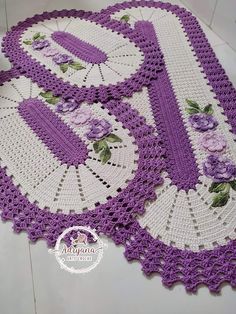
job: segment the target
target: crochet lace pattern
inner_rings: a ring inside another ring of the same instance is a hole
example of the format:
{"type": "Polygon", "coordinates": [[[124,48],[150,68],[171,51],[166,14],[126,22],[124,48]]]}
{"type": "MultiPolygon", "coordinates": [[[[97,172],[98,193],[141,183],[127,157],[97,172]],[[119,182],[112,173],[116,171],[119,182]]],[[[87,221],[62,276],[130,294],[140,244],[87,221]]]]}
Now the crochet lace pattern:
{"type": "Polygon", "coordinates": [[[166,3],[147,1],[133,1],[115,5],[101,12],[110,15],[112,19],[120,19],[124,16],[128,16],[128,22],[130,26],[154,41],[164,55],[165,66],[156,81],[151,82],[147,89],[127,100],[131,107],[138,110],[156,130],[161,140],[162,147],[166,149],[165,158],[166,162],[164,180],[164,185],[156,189],[157,199],[145,205],[145,214],[133,221],[127,226],[121,226],[113,236],[116,243],[125,245],[125,255],[128,260],[138,260],[141,264],[145,274],[157,273],[161,275],[163,283],[169,287],[178,282],[182,282],[188,291],[194,292],[202,284],[207,285],[212,292],[219,292],[222,283],[227,281],[235,288],[236,284],[235,215],[235,193],[233,189],[227,204],[220,207],[211,207],[212,194],[208,192],[211,182],[204,174],[201,162],[206,158],[205,152],[200,150],[198,146],[199,134],[189,124],[189,116],[185,111],[186,107],[185,99],[190,98],[206,106],[209,100],[219,123],[216,129],[227,137],[228,148],[225,154],[235,160],[235,142],[236,92],[219,63],[196,19],[184,9],[166,3]],[[140,107],[146,102],[146,112],[140,107]],[[172,117],[176,122],[171,122],[172,117]],[[226,124],[224,114],[227,118],[226,124]]]}
{"type": "Polygon", "coordinates": [[[133,32],[126,24],[116,21],[112,21],[107,17],[95,13],[73,10],[61,10],[34,16],[19,23],[8,32],[2,42],[3,52],[22,74],[30,78],[46,90],[52,91],[57,96],[62,96],[66,98],[75,98],[78,102],[85,101],[91,103],[95,101],[100,101],[104,102],[110,99],[118,99],[122,96],[131,96],[133,92],[139,90],[144,85],[148,84],[150,80],[156,77],[161,68],[162,57],[153,44],[146,40],[137,32],[133,32]],[[57,66],[47,55],[54,56],[52,51],[45,56],[40,52],[43,45],[52,47],[68,57],[71,63],[65,64],[63,59],[55,62],[64,62],[64,67],[57,66]],[[40,39],[37,46],[33,39],[40,39]]]}
{"type": "Polygon", "coordinates": [[[144,274],[160,273],[164,286],[171,287],[177,282],[183,283],[188,291],[195,292],[200,285],[205,285],[213,292],[219,292],[223,281],[236,288],[236,257],[235,174],[236,92],[219,63],[196,19],[186,10],[167,3],[148,1],[133,1],[111,6],[97,15],[73,10],[41,14],[20,23],[4,38],[3,49],[15,68],[0,75],[0,116],[2,124],[0,131],[0,154],[1,158],[0,189],[0,207],[2,220],[13,220],[13,227],[16,232],[26,231],[33,242],[42,237],[53,247],[57,238],[65,228],[76,225],[89,226],[106,235],[125,247],[126,259],[140,261],[144,274]],[[113,33],[118,45],[113,48],[118,60],[110,66],[116,74],[126,69],[122,82],[114,76],[109,77],[111,82],[96,85],[96,81],[103,81],[102,65],[113,56],[100,44],[113,33]],[[86,69],[85,86],[73,86],[73,73],[81,73],[86,69]],[[78,37],[73,28],[74,23],[82,23],[86,34],[78,37]],[[93,28],[96,34],[93,39],[85,40],[93,28]],[[136,66],[132,75],[127,69],[131,63],[136,66]],[[222,173],[228,181],[215,181],[222,173]],[[220,174],[213,167],[220,165],[220,174]],[[96,40],[100,31],[102,40],[96,40]],[[61,52],[55,55],[55,49],[61,52]]]}

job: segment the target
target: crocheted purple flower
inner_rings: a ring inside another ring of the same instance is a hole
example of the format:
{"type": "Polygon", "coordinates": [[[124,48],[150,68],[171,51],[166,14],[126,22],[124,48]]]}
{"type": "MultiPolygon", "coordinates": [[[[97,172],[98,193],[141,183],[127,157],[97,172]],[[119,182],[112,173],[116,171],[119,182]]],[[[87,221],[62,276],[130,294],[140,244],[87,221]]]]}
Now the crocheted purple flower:
{"type": "Polygon", "coordinates": [[[90,110],[81,108],[75,111],[71,114],[71,122],[76,125],[80,125],[84,124],[90,120],[91,116],[92,115],[90,110]]]}
{"type": "Polygon", "coordinates": [[[63,114],[74,111],[76,108],[78,104],[74,99],[70,99],[66,101],[63,101],[63,100],[57,103],[56,110],[57,112],[63,114]]]}
{"type": "Polygon", "coordinates": [[[217,120],[210,114],[200,113],[196,113],[198,114],[194,114],[189,117],[189,122],[191,123],[192,127],[198,131],[202,132],[215,129],[218,124],[217,120]]]}
{"type": "Polygon", "coordinates": [[[50,44],[48,40],[35,40],[34,42],[33,40],[32,47],[34,50],[40,50],[44,48],[49,46],[50,44]]]}
{"type": "Polygon", "coordinates": [[[208,156],[206,161],[203,164],[203,168],[205,175],[211,178],[215,182],[228,182],[234,180],[236,176],[236,165],[229,159],[223,156],[211,155],[209,156],[208,156]]]}
{"type": "Polygon", "coordinates": [[[110,123],[106,120],[104,119],[100,120],[96,119],[92,119],[90,123],[90,129],[89,133],[86,134],[88,139],[95,140],[101,139],[112,132],[112,127],[110,123]]]}
{"type": "Polygon", "coordinates": [[[209,132],[205,133],[200,137],[199,142],[200,146],[205,150],[208,152],[213,153],[219,153],[224,151],[227,145],[227,142],[225,137],[213,131],[207,131],[209,132]]]}
{"type": "Polygon", "coordinates": [[[43,50],[43,54],[47,57],[52,57],[60,53],[59,52],[58,50],[54,48],[49,47],[44,49],[43,50]]]}
{"type": "Polygon", "coordinates": [[[57,64],[69,63],[73,61],[72,57],[65,54],[58,54],[53,57],[53,61],[57,64]]]}

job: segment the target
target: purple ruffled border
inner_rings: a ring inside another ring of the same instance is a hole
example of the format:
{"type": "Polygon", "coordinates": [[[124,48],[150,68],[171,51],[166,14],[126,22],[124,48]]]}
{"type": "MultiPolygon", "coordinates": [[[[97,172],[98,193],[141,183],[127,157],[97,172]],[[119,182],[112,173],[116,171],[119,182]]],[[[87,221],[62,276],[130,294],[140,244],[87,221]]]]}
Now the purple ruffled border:
{"type": "MultiPolygon", "coordinates": [[[[125,246],[125,255],[128,260],[137,260],[141,263],[143,272],[147,275],[154,273],[161,274],[163,285],[170,287],[176,283],[181,282],[189,292],[196,292],[199,286],[206,285],[212,293],[220,293],[222,283],[227,282],[233,287],[236,288],[236,240],[232,240],[227,244],[223,246],[218,246],[211,250],[203,250],[199,252],[193,252],[189,250],[181,250],[172,246],[166,245],[158,239],[154,239],[147,231],[140,226],[135,219],[128,225],[120,227],[121,228],[111,235],[116,244],[121,244],[125,246]]],[[[236,134],[236,91],[232,85],[215,55],[205,35],[195,17],[185,9],[165,2],[143,1],[138,1],[126,2],[109,7],[101,12],[110,15],[120,10],[135,7],[152,7],[164,9],[173,13],[179,18],[183,26],[183,31],[187,33],[189,39],[198,59],[201,64],[213,90],[216,94],[219,101],[229,122],[232,127],[232,132],[236,134]]]]}
{"type": "Polygon", "coordinates": [[[140,90],[143,86],[148,84],[152,79],[157,77],[162,65],[162,57],[160,51],[150,41],[146,41],[138,32],[134,32],[124,23],[116,21],[111,21],[108,16],[96,13],[73,10],[63,10],[61,11],[54,11],[49,13],[45,12],[41,15],[37,15],[22,22],[20,22],[9,31],[3,39],[2,45],[5,56],[9,58],[10,62],[25,76],[29,77],[41,87],[48,91],[52,91],[57,96],[61,96],[65,98],[74,98],[79,102],[86,101],[90,103],[97,101],[105,102],[112,99],[119,99],[123,96],[131,96],[135,91],[140,90]],[[20,37],[25,30],[33,24],[48,19],[58,17],[77,17],[94,22],[99,25],[117,32],[136,44],[140,48],[144,55],[144,59],[143,63],[137,72],[127,79],[114,85],[110,84],[108,86],[102,85],[98,87],[78,87],[67,82],[62,81],[62,79],[58,78],[37,61],[27,54],[24,51],[20,46],[19,41],[20,37]]]}

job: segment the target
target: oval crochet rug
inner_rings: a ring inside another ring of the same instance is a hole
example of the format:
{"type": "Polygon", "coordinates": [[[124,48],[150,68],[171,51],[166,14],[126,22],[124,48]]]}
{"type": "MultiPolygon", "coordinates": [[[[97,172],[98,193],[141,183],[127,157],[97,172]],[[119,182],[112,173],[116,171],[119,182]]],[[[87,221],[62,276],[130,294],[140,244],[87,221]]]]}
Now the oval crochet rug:
{"type": "Polygon", "coordinates": [[[164,184],[156,189],[156,200],[146,204],[144,213],[127,226],[123,227],[117,232],[115,242],[124,244],[126,248],[125,255],[128,260],[139,260],[145,274],[158,273],[162,276],[163,283],[170,287],[176,282],[182,282],[188,291],[195,291],[199,285],[206,284],[212,292],[219,292],[221,283],[228,281],[234,288],[236,284],[236,178],[236,92],[219,63],[196,19],[184,9],[165,3],[149,1],[133,1],[115,5],[101,12],[114,19],[125,21],[129,26],[154,42],[163,54],[164,66],[157,79],[127,101],[132,108],[136,108],[155,129],[165,151],[165,163],[164,184]]]}
{"type": "Polygon", "coordinates": [[[219,292],[223,281],[236,287],[236,157],[235,135],[236,129],[236,93],[215,56],[196,19],[184,9],[166,3],[147,1],[134,1],[116,5],[96,14],[74,11],[46,13],[20,23],[6,35],[3,50],[15,67],[10,71],[1,73],[0,88],[1,123],[0,138],[1,173],[0,178],[1,195],[0,204],[2,219],[13,221],[15,232],[26,230],[32,242],[42,238],[46,239],[49,246],[53,246],[57,238],[65,228],[75,225],[87,225],[109,236],[118,244],[124,245],[127,260],[139,260],[145,274],[159,273],[168,288],[176,282],[182,282],[188,291],[194,292],[200,284],[206,284],[212,292],[219,292]]]}
{"type": "Polygon", "coordinates": [[[115,21],[110,21],[109,17],[103,16],[95,13],[73,10],[64,10],[45,13],[29,18],[15,26],[3,39],[3,52],[22,74],[30,78],[46,90],[52,91],[56,96],[71,97],[80,102],[85,100],[90,103],[94,101],[106,101],[110,99],[118,99],[122,96],[130,96],[153,78],[155,78],[161,66],[161,56],[154,44],[147,41],[137,32],[133,32],[126,24],[115,21]]]}

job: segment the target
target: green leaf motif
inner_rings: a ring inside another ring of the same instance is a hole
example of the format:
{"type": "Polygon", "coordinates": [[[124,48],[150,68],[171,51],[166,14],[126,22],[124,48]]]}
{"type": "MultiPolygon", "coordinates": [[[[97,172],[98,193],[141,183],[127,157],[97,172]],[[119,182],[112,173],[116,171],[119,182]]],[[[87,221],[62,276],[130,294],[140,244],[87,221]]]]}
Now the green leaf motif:
{"type": "Polygon", "coordinates": [[[212,108],[212,106],[213,105],[209,104],[208,105],[204,107],[203,112],[208,114],[212,115],[214,112],[212,108]]]}
{"type": "Polygon", "coordinates": [[[192,108],[187,108],[185,109],[188,114],[192,115],[193,114],[200,113],[201,112],[200,109],[192,108]]]}
{"type": "Polygon", "coordinates": [[[220,192],[213,197],[213,201],[211,205],[213,207],[221,207],[227,204],[228,201],[230,196],[229,197],[229,192],[220,192]]]}
{"type": "Polygon", "coordinates": [[[48,103],[54,105],[58,103],[60,99],[60,97],[50,97],[52,98],[47,98],[46,101],[48,103]]]}
{"type": "Polygon", "coordinates": [[[48,92],[40,92],[42,93],[38,94],[44,98],[49,98],[53,97],[53,93],[50,91],[46,91],[48,92]]]}
{"type": "Polygon", "coordinates": [[[229,183],[224,182],[220,183],[216,182],[213,182],[210,187],[209,190],[210,193],[214,192],[217,193],[225,190],[226,191],[230,190],[229,189],[229,183]]]}
{"type": "Polygon", "coordinates": [[[93,145],[93,146],[95,153],[98,153],[102,150],[107,148],[108,146],[105,140],[98,140],[100,141],[96,141],[93,145]]]}
{"type": "Polygon", "coordinates": [[[233,190],[236,191],[236,180],[229,182],[230,185],[233,190]]]}
{"type": "Polygon", "coordinates": [[[108,148],[103,149],[101,153],[100,154],[100,158],[102,162],[103,165],[107,163],[106,162],[111,158],[111,152],[108,146],[106,147],[108,148]]]}
{"type": "Polygon", "coordinates": [[[26,40],[22,42],[27,45],[32,45],[32,41],[30,40],[26,40]]]}
{"type": "Polygon", "coordinates": [[[62,63],[61,65],[60,63],[60,68],[63,73],[64,73],[68,70],[69,66],[70,65],[66,63],[62,63]]]}
{"type": "Polygon", "coordinates": [[[86,68],[81,64],[82,63],[77,62],[73,62],[68,65],[75,70],[81,70],[86,68]]]}
{"type": "Polygon", "coordinates": [[[198,104],[196,102],[189,99],[186,99],[187,104],[192,108],[199,109],[199,113],[200,112],[200,108],[198,104]]]}
{"type": "Polygon", "coordinates": [[[117,136],[118,135],[112,134],[110,134],[105,138],[108,142],[113,143],[118,142],[122,142],[122,139],[117,136]]]}
{"type": "Polygon", "coordinates": [[[33,39],[34,40],[35,40],[39,39],[40,35],[40,33],[38,32],[34,34],[33,39]]]}
{"type": "Polygon", "coordinates": [[[42,40],[46,38],[46,35],[42,35],[37,39],[41,39],[42,40]]]}
{"type": "Polygon", "coordinates": [[[130,19],[130,16],[129,15],[125,15],[121,17],[120,20],[127,23],[130,19]]]}

